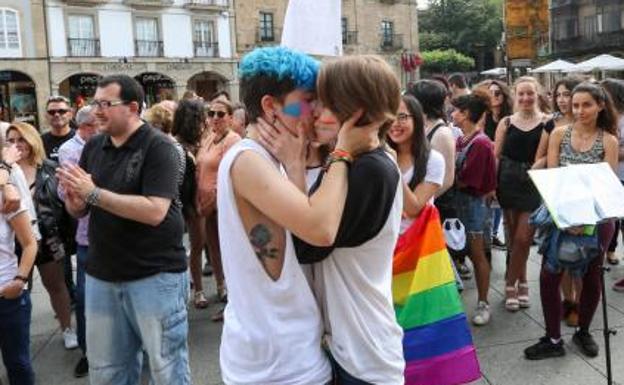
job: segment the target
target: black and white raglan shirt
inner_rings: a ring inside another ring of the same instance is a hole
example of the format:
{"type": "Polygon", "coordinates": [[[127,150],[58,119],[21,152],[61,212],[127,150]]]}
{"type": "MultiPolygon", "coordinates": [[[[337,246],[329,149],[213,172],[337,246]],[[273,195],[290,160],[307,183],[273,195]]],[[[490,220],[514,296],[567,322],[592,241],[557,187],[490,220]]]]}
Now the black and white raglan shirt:
{"type": "Polygon", "coordinates": [[[378,384],[403,384],[404,361],[402,347],[402,330],[396,321],[391,290],[393,253],[399,234],[403,199],[400,175],[397,164],[381,147],[361,155],[351,164],[348,176],[348,192],[345,206],[335,243],[332,247],[315,247],[295,238],[295,244],[299,261],[304,264],[313,264],[313,287],[323,313],[326,339],[334,359],[351,375],[363,381],[378,384]]]}

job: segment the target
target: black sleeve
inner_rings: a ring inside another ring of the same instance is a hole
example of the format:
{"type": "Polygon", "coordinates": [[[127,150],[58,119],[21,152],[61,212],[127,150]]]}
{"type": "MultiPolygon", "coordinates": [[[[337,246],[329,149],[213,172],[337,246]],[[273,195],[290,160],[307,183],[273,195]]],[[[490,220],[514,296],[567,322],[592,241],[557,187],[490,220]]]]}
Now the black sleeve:
{"type": "Polygon", "coordinates": [[[174,199],[178,196],[179,188],[177,183],[179,174],[179,157],[174,145],[164,137],[154,138],[154,142],[148,149],[142,170],[142,194],[146,196],[153,196],[174,199]]]}
{"type": "Polygon", "coordinates": [[[384,151],[379,149],[358,158],[351,166],[348,177],[348,190],[346,202],[342,218],[334,245],[329,247],[319,247],[311,245],[293,236],[297,255],[299,262],[305,264],[318,262],[328,257],[334,248],[349,247],[356,247],[374,238],[382,228],[386,222],[394,201],[400,176],[397,167],[384,151]]]}
{"type": "Polygon", "coordinates": [[[551,134],[555,127],[555,123],[554,119],[550,119],[545,123],[544,128],[544,130],[549,134],[551,134]]]}
{"type": "Polygon", "coordinates": [[[92,173],[92,170],[90,170],[91,164],[89,160],[95,146],[97,146],[96,143],[100,143],[102,137],[101,135],[97,135],[87,142],[84,147],[80,157],[79,163],[79,167],[88,173],[92,173]]]}

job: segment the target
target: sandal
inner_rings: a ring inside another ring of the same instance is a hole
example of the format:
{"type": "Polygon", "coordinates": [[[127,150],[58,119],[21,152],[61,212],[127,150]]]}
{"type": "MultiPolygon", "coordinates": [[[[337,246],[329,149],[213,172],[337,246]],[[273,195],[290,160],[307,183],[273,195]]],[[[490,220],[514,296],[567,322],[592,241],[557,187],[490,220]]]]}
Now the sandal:
{"type": "Polygon", "coordinates": [[[209,303],[204,294],[203,291],[196,291],[194,294],[194,300],[193,298],[194,306],[195,308],[200,309],[204,309],[208,307],[209,303]]]}
{"type": "Polygon", "coordinates": [[[522,308],[529,308],[530,306],[529,291],[529,287],[527,282],[522,282],[518,284],[518,295],[519,307],[522,308]]]}
{"type": "Polygon", "coordinates": [[[620,262],[618,258],[616,257],[614,252],[608,252],[607,255],[607,262],[612,265],[618,265],[619,263],[620,262]]]}
{"type": "Polygon", "coordinates": [[[505,309],[511,312],[514,312],[519,310],[520,306],[518,298],[517,289],[513,286],[507,286],[505,289],[505,309]]]}

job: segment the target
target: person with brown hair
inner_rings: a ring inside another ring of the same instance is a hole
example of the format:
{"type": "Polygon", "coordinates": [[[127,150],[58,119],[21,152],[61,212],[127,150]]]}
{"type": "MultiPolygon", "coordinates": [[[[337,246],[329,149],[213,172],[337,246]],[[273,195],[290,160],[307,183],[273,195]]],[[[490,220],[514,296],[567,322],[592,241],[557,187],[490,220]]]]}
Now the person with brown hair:
{"type": "MultiPolygon", "coordinates": [[[[197,167],[196,171],[197,181],[196,207],[200,216],[205,219],[205,233],[208,252],[216,283],[218,298],[222,301],[226,301],[227,296],[221,259],[221,252],[219,242],[219,236],[216,205],[217,187],[217,175],[220,162],[228,149],[241,140],[240,136],[231,129],[233,107],[227,100],[217,99],[210,103],[207,112],[208,130],[201,143],[197,156],[197,167]]],[[[212,317],[212,321],[223,321],[223,308],[212,317]]],[[[200,262],[197,268],[201,266],[200,262]]],[[[196,306],[198,300],[196,297],[196,306]]]]}
{"type": "MultiPolygon", "coordinates": [[[[349,159],[348,188],[345,205],[335,239],[324,247],[315,246],[305,239],[294,238],[299,263],[313,264],[313,286],[324,316],[325,337],[334,368],[334,374],[339,384],[366,384],[373,383],[402,384],[405,364],[402,346],[403,331],[396,321],[391,293],[392,255],[399,235],[403,200],[400,172],[395,161],[382,145],[379,138],[384,136],[393,123],[401,101],[399,81],[387,63],[377,56],[350,56],[326,63],[321,68],[318,79],[317,93],[323,106],[319,116],[333,119],[343,125],[353,116],[360,116],[357,124],[366,126],[353,128],[371,139],[372,148],[354,157],[335,149],[329,160],[344,156],[349,159]]],[[[277,148],[268,134],[262,139],[270,150],[277,148]]],[[[291,146],[277,146],[291,153],[298,151],[291,146]]],[[[303,175],[290,175],[292,181],[303,180],[303,175]]],[[[278,151],[271,151],[279,159],[288,157],[278,151]]],[[[313,186],[311,190],[312,199],[320,192],[313,186]]],[[[321,180],[328,178],[326,173],[321,180]]]]}
{"type": "Polygon", "coordinates": [[[172,130],[174,112],[160,104],[157,104],[146,110],[143,117],[151,126],[160,130],[165,134],[170,135],[172,130]]]}
{"type": "Polygon", "coordinates": [[[485,232],[489,229],[487,222],[490,215],[490,202],[493,197],[496,186],[496,164],[491,140],[479,129],[478,124],[489,107],[490,95],[477,89],[473,94],[460,96],[453,99],[451,103],[455,108],[452,114],[454,123],[460,128],[465,135],[457,140],[456,180],[454,188],[455,205],[459,218],[464,225],[468,236],[468,244],[469,256],[475,268],[475,275],[478,292],[478,304],[471,322],[478,326],[486,325],[490,320],[490,309],[488,299],[491,267],[486,257],[485,242],[485,232]]]}
{"type": "MultiPolygon", "coordinates": [[[[41,217],[41,212],[37,210],[38,223],[42,238],[42,245],[37,254],[35,263],[41,276],[43,285],[49,295],[51,304],[63,332],[64,343],[65,349],[74,349],[78,347],[77,335],[71,327],[71,314],[70,295],[64,280],[63,260],[68,257],[65,252],[64,237],[58,232],[66,229],[58,219],[59,211],[53,211],[58,215],[48,215],[53,210],[45,210],[47,220],[41,217]]],[[[7,128],[6,139],[8,143],[16,145],[22,154],[18,164],[23,172],[30,187],[36,208],[44,203],[37,201],[43,197],[57,199],[56,191],[52,191],[55,197],[49,197],[48,194],[38,195],[38,187],[43,186],[43,181],[54,175],[55,162],[47,160],[43,142],[37,130],[31,125],[21,122],[14,122],[7,128]]]]}
{"type": "Polygon", "coordinates": [[[506,274],[505,309],[513,312],[530,306],[526,268],[529,252],[535,231],[528,221],[530,214],[541,204],[541,199],[536,189],[530,180],[527,171],[537,166],[539,160],[544,158],[549,133],[554,127],[553,121],[540,110],[539,96],[542,92],[541,86],[534,77],[523,76],[514,83],[515,113],[501,120],[496,131],[495,144],[495,153],[499,161],[497,198],[502,208],[509,238],[507,242],[510,258],[506,274]]]}
{"type": "MultiPolygon", "coordinates": [[[[575,87],[572,93],[572,107],[576,119],[571,125],[558,127],[553,131],[548,142],[547,163],[549,168],[564,167],[575,164],[591,164],[607,162],[615,172],[617,167],[618,151],[617,126],[617,116],[610,97],[604,89],[597,85],[585,82],[575,87]]],[[[614,223],[610,221],[596,226],[599,252],[591,258],[586,258],[586,264],[568,272],[570,275],[579,277],[583,284],[580,296],[578,328],[572,339],[585,356],[596,357],[600,349],[588,331],[601,296],[602,285],[601,278],[603,261],[614,230],[614,223]]],[[[551,260],[550,255],[545,253],[540,274],[540,293],[547,335],[541,338],[538,343],[524,350],[526,359],[537,360],[565,355],[560,329],[562,311],[560,288],[562,269],[557,259],[551,260]]],[[[584,226],[565,230],[574,235],[582,235],[585,231],[584,226]]]]}

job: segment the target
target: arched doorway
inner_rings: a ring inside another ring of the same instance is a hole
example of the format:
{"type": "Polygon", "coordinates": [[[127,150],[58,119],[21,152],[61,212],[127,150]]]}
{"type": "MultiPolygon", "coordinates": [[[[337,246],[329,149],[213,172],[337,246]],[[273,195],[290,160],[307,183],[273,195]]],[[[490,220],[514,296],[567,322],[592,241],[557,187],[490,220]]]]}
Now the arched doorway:
{"type": "Polygon", "coordinates": [[[188,80],[187,88],[194,91],[205,100],[209,101],[211,96],[218,91],[225,90],[227,83],[227,79],[214,72],[206,71],[194,75],[188,80]]]}
{"type": "Polygon", "coordinates": [[[175,82],[169,77],[162,74],[149,72],[151,73],[142,73],[134,78],[143,86],[146,102],[148,107],[161,101],[166,100],[174,100],[176,95],[175,86],[175,82]]]}
{"type": "Polygon", "coordinates": [[[72,106],[78,109],[87,104],[94,96],[97,86],[98,81],[101,79],[101,75],[90,73],[79,73],[68,77],[59,84],[59,93],[69,99],[72,106]]]}
{"type": "Polygon", "coordinates": [[[36,86],[31,77],[21,72],[6,70],[0,72],[0,106],[2,106],[2,111],[0,114],[0,120],[10,122],[15,120],[29,123],[36,127],[39,126],[37,111],[36,86]]]}

